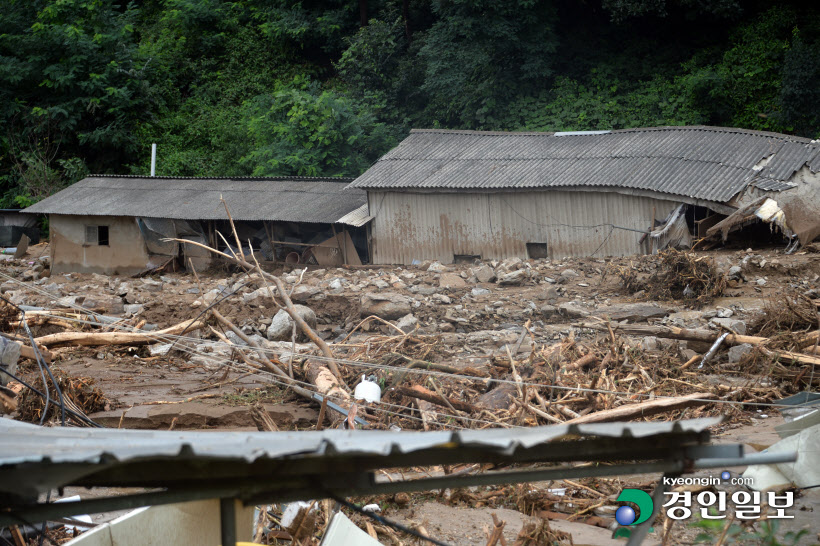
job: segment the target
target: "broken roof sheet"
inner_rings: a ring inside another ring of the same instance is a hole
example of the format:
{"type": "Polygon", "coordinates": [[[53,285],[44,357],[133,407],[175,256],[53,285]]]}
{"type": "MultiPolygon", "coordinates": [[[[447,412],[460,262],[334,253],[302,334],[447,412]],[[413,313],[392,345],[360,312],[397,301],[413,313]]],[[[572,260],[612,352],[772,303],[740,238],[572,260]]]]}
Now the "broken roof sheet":
{"type": "Polygon", "coordinates": [[[683,446],[701,443],[708,439],[707,427],[718,424],[719,417],[673,422],[612,423],[544,426],[529,428],[426,432],[358,431],[336,429],[320,431],[263,432],[158,431],[41,427],[0,417],[0,495],[31,496],[64,485],[172,486],[176,483],[204,482],[218,476],[247,478],[257,475],[271,481],[278,475],[293,481],[306,477],[381,468],[454,462],[501,461],[542,461],[593,460],[605,458],[651,460],[675,454],[683,446]]]}
{"type": "Polygon", "coordinates": [[[817,170],[819,144],[803,138],[774,133],[715,127],[661,127],[657,128],[618,130],[600,134],[513,133],[439,130],[413,130],[409,136],[350,185],[364,189],[451,190],[463,189],[480,190],[590,187],[644,190],[717,202],[726,202],[750,184],[769,190],[783,190],[792,187],[786,181],[805,164],[817,170]],[[755,168],[761,160],[773,156],[763,168],[755,168]]]}
{"type": "Polygon", "coordinates": [[[360,190],[345,190],[351,178],[189,178],[113,176],[92,175],[24,210],[28,213],[100,216],[127,216],[189,220],[228,220],[220,198],[224,198],[234,219],[242,221],[280,221],[322,223],[343,223],[342,218],[366,204],[366,193],[360,190]]]}

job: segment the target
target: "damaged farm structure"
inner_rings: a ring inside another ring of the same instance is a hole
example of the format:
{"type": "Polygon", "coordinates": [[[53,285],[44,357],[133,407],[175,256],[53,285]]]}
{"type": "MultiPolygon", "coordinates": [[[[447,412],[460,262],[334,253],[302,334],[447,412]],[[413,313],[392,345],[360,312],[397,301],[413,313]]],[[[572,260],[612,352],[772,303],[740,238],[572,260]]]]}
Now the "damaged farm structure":
{"type": "Polygon", "coordinates": [[[232,232],[223,199],[231,213],[245,254],[254,253],[258,260],[327,265],[360,264],[367,259],[366,224],[368,220],[365,191],[346,188],[351,179],[339,178],[185,178],[93,175],[22,211],[49,215],[53,273],[84,272],[131,275],[173,264],[187,267],[191,262],[198,271],[212,266],[212,255],[200,246],[167,240],[179,238],[238,254],[236,239],[232,232]]]}
{"type": "Polygon", "coordinates": [[[547,133],[415,130],[399,145],[353,182],[352,187],[368,191],[369,214],[374,218],[370,234],[373,264],[409,264],[417,260],[436,260],[449,264],[460,259],[557,258],[576,256],[620,256],[650,253],[669,247],[688,247],[698,239],[725,239],[731,231],[741,240],[746,236],[768,237],[772,229],[792,248],[810,243],[820,232],[820,144],[811,140],[782,134],[718,127],[664,127],[610,131],[547,133]],[[766,228],[743,228],[764,222],[766,228]]]}

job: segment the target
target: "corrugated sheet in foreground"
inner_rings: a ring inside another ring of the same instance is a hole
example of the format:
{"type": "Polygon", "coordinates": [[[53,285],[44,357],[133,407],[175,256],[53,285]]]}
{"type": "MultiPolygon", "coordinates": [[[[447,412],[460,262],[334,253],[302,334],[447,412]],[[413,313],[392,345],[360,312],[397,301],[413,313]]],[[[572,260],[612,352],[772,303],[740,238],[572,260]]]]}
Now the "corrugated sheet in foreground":
{"type": "Polygon", "coordinates": [[[650,227],[653,211],[657,220],[664,218],[680,203],[646,197],[587,191],[535,191],[484,193],[421,193],[372,191],[369,196],[370,212],[374,217],[372,246],[374,263],[411,263],[415,260],[434,259],[451,264],[455,255],[479,255],[484,259],[501,259],[513,257],[527,258],[527,243],[546,243],[550,258],[573,256],[621,256],[641,253],[640,233],[628,229],[645,231],[650,227]]]}
{"type": "Polygon", "coordinates": [[[0,445],[0,467],[46,461],[53,463],[97,463],[109,461],[126,461],[150,458],[218,458],[242,460],[249,463],[261,459],[275,459],[354,455],[375,455],[387,457],[392,453],[410,453],[431,449],[457,449],[461,446],[484,447],[488,450],[508,455],[520,448],[529,448],[561,439],[568,435],[606,437],[645,437],[658,434],[678,432],[699,432],[720,422],[720,418],[706,418],[672,422],[612,423],[544,426],[529,428],[423,432],[357,431],[341,430],[273,432],[145,431],[141,430],[43,427],[0,418],[0,435],[4,440],[0,445]]]}

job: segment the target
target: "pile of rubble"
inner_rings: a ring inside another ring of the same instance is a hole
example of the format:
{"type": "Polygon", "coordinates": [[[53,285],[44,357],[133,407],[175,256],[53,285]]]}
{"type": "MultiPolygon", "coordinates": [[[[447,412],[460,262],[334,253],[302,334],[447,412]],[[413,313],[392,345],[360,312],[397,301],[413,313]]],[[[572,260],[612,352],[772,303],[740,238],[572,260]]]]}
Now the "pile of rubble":
{"type": "MultiPolygon", "coordinates": [[[[124,406],[152,407],[234,396],[246,396],[250,422],[259,429],[345,427],[377,429],[436,429],[534,426],[546,424],[726,416],[727,422],[747,422],[756,412],[742,404],[769,403],[820,383],[817,312],[820,305],[820,265],[816,254],[680,253],[620,259],[508,260],[451,265],[429,262],[407,267],[287,268],[272,275],[244,256],[229,260],[234,273],[171,274],[139,278],[90,274],[50,275],[45,245],[29,250],[36,257],[2,263],[0,324],[6,337],[20,344],[20,366],[9,371],[44,390],[35,361],[37,349],[58,373],[64,395],[79,414],[129,427],[124,406]],[[281,400],[315,412],[289,421],[265,400],[273,388],[281,400]],[[158,393],[141,384],[184,377],[202,384],[181,392],[176,384],[158,393]],[[122,396],[106,392],[116,370],[122,396]],[[33,345],[23,330],[23,323],[32,331],[33,345]]],[[[6,391],[5,410],[26,420],[56,419],[57,413],[6,391]]],[[[553,498],[541,508],[555,512],[576,510],[553,498]]],[[[89,423],[69,418],[77,426],[89,423]]]]}

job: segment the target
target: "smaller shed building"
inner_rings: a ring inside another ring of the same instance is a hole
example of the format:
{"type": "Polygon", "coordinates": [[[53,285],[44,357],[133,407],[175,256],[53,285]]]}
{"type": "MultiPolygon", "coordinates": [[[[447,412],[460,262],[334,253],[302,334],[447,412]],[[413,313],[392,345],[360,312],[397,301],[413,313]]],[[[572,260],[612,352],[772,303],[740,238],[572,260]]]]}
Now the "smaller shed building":
{"type": "Polygon", "coordinates": [[[740,228],[769,196],[767,218],[786,218],[776,226],[795,243],[806,244],[820,234],[820,143],[783,134],[717,127],[661,127],[612,131],[553,133],[523,133],[444,130],[413,130],[409,136],[350,185],[368,192],[373,264],[408,263],[432,258],[448,264],[461,256],[487,259],[630,255],[651,252],[666,245],[686,246],[692,239],[709,234],[709,228],[739,210],[745,213],[720,226],[723,230],[740,228]]]}
{"type": "Polygon", "coordinates": [[[134,274],[154,268],[173,260],[184,265],[193,262],[198,271],[211,265],[211,253],[194,245],[162,241],[167,238],[182,238],[222,249],[235,244],[222,198],[227,204],[246,253],[248,240],[252,250],[268,260],[295,262],[318,259],[330,264],[359,263],[367,256],[366,224],[369,219],[366,212],[366,193],[360,190],[343,191],[351,179],[335,178],[187,178],[92,175],[28,208],[22,212],[49,215],[52,272],[93,272],[109,274],[134,274]]]}

